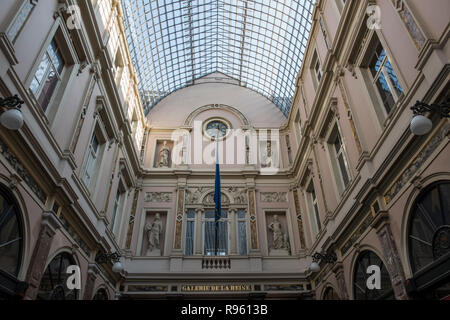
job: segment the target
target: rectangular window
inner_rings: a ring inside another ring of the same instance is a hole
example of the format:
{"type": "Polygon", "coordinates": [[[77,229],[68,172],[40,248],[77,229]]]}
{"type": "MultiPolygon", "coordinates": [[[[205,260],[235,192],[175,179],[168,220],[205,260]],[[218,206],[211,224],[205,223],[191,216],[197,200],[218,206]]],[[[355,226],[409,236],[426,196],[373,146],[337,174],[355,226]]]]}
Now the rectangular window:
{"type": "Polygon", "coordinates": [[[189,209],[186,216],[187,218],[186,222],[185,241],[185,255],[189,256],[194,254],[194,245],[195,225],[195,212],[193,209],[189,209]]]}
{"type": "Polygon", "coordinates": [[[93,175],[94,174],[94,170],[98,156],[99,150],[99,142],[97,137],[95,133],[94,133],[90,143],[88,153],[88,157],[86,165],[85,173],[83,177],[83,181],[86,186],[89,186],[90,183],[93,175]]]}
{"type": "Polygon", "coordinates": [[[241,255],[247,255],[247,232],[246,228],[247,224],[246,219],[246,211],[244,210],[239,210],[237,213],[237,229],[238,235],[237,233],[238,243],[238,254],[241,255]]]}
{"type": "Polygon", "coordinates": [[[315,88],[316,90],[319,86],[322,78],[322,71],[320,62],[317,51],[315,51],[311,62],[311,66],[310,66],[312,74],[313,82],[315,88]]]}
{"type": "Polygon", "coordinates": [[[53,95],[59,83],[61,82],[62,74],[65,64],[65,62],[61,54],[55,39],[54,38],[51,42],[42,59],[30,85],[30,89],[37,99],[44,112],[46,111],[53,95]]]}
{"type": "Polygon", "coordinates": [[[215,213],[214,209],[210,209],[205,211],[204,218],[204,237],[203,241],[204,249],[204,255],[208,256],[212,256],[216,255],[220,256],[224,256],[228,254],[228,215],[226,210],[222,210],[222,218],[218,221],[217,236],[217,249],[216,246],[216,230],[214,218],[215,213]]]}
{"type": "Polygon", "coordinates": [[[297,127],[298,131],[299,135],[298,133],[299,139],[301,136],[301,129],[302,131],[301,124],[300,111],[298,111],[295,118],[295,123],[297,127]]]}
{"type": "Polygon", "coordinates": [[[344,148],[340,134],[337,131],[336,137],[333,144],[334,145],[335,157],[336,163],[338,164],[339,170],[340,171],[344,186],[344,188],[346,188],[349,182],[349,177],[347,163],[344,151],[344,148]]]}
{"type": "Polygon", "coordinates": [[[315,237],[321,230],[320,216],[319,214],[318,201],[313,183],[312,180],[307,190],[307,194],[309,205],[310,217],[312,228],[313,233],[313,237],[315,237]]]}
{"type": "Polygon", "coordinates": [[[32,1],[28,0],[22,5],[17,15],[14,19],[7,31],[7,35],[10,41],[13,43],[17,40],[17,38],[24,26],[30,16],[32,11],[35,6],[35,5],[32,1]]]}
{"type": "Polygon", "coordinates": [[[318,83],[320,83],[322,76],[322,71],[321,69],[320,62],[317,58],[317,60],[315,64],[315,68],[314,66],[315,73],[317,80],[318,83]]]}
{"type": "Polygon", "coordinates": [[[376,89],[380,97],[386,111],[389,114],[396,102],[402,94],[403,90],[384,48],[378,38],[376,38],[375,49],[370,59],[368,68],[372,77],[374,86],[376,89]]]}
{"type": "Polygon", "coordinates": [[[116,221],[121,218],[118,216],[120,215],[122,199],[122,194],[119,189],[114,200],[114,204],[111,221],[110,227],[111,225],[111,231],[115,232],[115,229],[116,221]]]}

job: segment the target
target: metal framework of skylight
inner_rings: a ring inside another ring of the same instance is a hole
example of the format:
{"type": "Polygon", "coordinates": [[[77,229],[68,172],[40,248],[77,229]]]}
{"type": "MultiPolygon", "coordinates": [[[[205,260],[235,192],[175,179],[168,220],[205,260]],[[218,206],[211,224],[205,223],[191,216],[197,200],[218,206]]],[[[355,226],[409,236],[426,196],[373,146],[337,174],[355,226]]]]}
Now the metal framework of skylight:
{"type": "Polygon", "coordinates": [[[240,84],[267,97],[287,116],[291,105],[295,89],[295,82],[305,51],[311,25],[312,13],[315,0],[284,0],[280,1],[252,0],[121,0],[124,14],[123,19],[133,63],[139,79],[139,87],[146,113],[163,98],[176,90],[193,84],[195,80],[217,71],[237,80],[240,84]]]}

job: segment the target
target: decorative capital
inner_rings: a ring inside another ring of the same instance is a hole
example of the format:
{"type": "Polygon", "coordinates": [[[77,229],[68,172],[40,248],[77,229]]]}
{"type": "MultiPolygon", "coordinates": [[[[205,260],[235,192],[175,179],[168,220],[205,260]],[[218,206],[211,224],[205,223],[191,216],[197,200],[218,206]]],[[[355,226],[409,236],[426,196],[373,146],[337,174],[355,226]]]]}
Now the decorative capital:
{"type": "Polygon", "coordinates": [[[62,226],[60,221],[52,211],[44,211],[42,215],[41,226],[41,228],[46,228],[49,233],[50,231],[50,235],[53,236],[58,229],[62,227],[62,226]]]}
{"type": "Polygon", "coordinates": [[[22,179],[18,175],[13,173],[13,174],[10,175],[8,185],[11,190],[16,190],[19,184],[21,183],[22,179]]]}

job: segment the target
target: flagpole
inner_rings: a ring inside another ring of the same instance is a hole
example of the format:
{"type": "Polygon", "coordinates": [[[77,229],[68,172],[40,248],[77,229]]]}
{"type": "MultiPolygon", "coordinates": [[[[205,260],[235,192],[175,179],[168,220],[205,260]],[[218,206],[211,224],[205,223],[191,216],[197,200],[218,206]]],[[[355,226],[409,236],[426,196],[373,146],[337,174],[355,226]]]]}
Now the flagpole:
{"type": "MultiPolygon", "coordinates": [[[[219,163],[219,145],[218,141],[219,133],[219,129],[217,126],[216,131],[216,171],[217,171],[217,167],[219,163]]],[[[218,254],[218,221],[219,220],[215,219],[215,256],[219,255],[218,254]]],[[[221,190],[219,190],[219,198],[221,190]]],[[[217,207],[217,203],[216,206],[216,211],[218,210],[217,207]]],[[[218,213],[219,212],[216,212],[216,216],[218,213]]],[[[216,173],[217,176],[217,172],[216,173]]]]}

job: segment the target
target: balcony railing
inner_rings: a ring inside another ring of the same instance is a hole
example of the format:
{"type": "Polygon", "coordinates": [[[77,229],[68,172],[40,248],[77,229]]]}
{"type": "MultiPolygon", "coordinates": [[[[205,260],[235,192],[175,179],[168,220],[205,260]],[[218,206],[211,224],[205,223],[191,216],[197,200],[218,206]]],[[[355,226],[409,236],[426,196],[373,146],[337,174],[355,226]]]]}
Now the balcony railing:
{"type": "Polygon", "coordinates": [[[231,262],[230,258],[226,257],[215,256],[211,256],[209,257],[203,257],[202,262],[202,269],[231,269],[231,262]]]}

